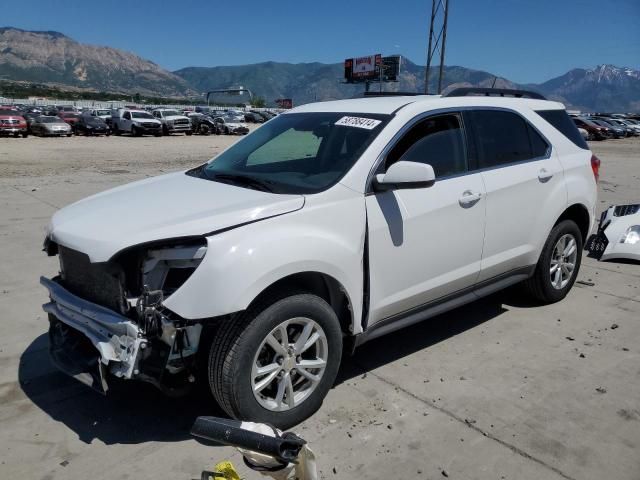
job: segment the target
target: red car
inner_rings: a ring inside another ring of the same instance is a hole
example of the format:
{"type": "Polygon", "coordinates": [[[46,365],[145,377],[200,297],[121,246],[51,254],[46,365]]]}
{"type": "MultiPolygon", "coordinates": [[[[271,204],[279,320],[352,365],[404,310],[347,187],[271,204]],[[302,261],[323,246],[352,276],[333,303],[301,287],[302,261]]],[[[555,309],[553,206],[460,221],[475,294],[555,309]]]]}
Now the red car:
{"type": "Polygon", "coordinates": [[[78,121],[80,116],[80,115],[74,112],[62,112],[62,111],[58,113],[58,117],[68,124],[73,128],[78,121]]]}
{"type": "Polygon", "coordinates": [[[13,110],[0,110],[0,135],[12,135],[17,138],[20,134],[24,138],[28,137],[28,129],[26,120],[17,112],[13,110]]]}
{"type": "Polygon", "coordinates": [[[604,140],[611,137],[612,135],[609,129],[596,124],[589,120],[584,118],[574,117],[573,116],[573,120],[577,127],[585,129],[588,133],[590,140],[604,140]]]}

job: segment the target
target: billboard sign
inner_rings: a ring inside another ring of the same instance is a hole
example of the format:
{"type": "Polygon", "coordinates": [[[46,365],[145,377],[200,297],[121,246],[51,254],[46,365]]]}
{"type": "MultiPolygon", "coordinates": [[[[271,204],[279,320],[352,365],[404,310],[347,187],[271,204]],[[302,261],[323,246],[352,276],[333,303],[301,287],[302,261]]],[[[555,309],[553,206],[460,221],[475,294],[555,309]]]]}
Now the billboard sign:
{"type": "Polygon", "coordinates": [[[379,75],[379,68],[382,63],[382,57],[379,53],[375,55],[373,55],[362,57],[358,57],[345,60],[345,78],[348,82],[369,80],[374,79],[379,75]]]}
{"type": "Polygon", "coordinates": [[[279,107],[285,109],[289,109],[293,108],[293,103],[292,99],[288,98],[284,98],[280,99],[277,99],[275,102],[279,107]]]}

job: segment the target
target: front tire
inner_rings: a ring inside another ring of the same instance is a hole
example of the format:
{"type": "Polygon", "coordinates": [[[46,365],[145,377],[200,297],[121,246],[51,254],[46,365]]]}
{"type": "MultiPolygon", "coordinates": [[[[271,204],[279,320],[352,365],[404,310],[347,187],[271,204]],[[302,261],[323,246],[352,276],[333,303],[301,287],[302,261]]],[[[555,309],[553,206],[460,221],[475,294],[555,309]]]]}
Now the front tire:
{"type": "Polygon", "coordinates": [[[573,286],[580,268],[583,245],[582,236],[577,224],[571,220],[564,220],[556,225],[551,231],[543,248],[533,276],[525,282],[525,288],[530,296],[544,304],[554,303],[563,299],[573,286]]]}
{"type": "Polygon", "coordinates": [[[318,410],[336,377],[342,355],[342,334],[337,316],[331,307],[322,299],[312,294],[296,294],[279,300],[271,304],[264,304],[251,308],[239,317],[233,318],[224,324],[216,335],[211,346],[208,367],[210,387],[215,398],[228,415],[234,418],[271,424],[284,429],[300,423],[318,410]]]}

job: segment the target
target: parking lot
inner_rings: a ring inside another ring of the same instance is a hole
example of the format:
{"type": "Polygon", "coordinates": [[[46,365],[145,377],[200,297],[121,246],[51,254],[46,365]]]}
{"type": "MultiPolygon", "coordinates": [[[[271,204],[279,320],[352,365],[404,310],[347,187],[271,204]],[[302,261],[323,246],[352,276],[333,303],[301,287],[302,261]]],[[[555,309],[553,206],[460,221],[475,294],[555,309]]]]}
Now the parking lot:
{"type": "MultiPolygon", "coordinates": [[[[295,430],[308,441],[317,455],[321,478],[360,479],[601,479],[638,480],[640,473],[640,265],[631,263],[600,263],[585,257],[576,286],[562,303],[541,307],[525,302],[515,290],[503,292],[409,328],[372,341],[344,360],[338,381],[319,412],[295,430]]],[[[47,299],[38,277],[57,273],[57,260],[41,252],[44,227],[55,210],[85,196],[129,181],[201,164],[240,137],[176,135],[162,138],[146,137],[0,138],[0,299],[2,326],[0,351],[0,479],[192,479],[217,462],[229,458],[247,478],[260,478],[245,468],[240,457],[232,449],[202,445],[189,437],[189,428],[196,416],[221,413],[204,390],[199,390],[185,398],[170,399],[144,384],[116,385],[112,394],[104,398],[59,372],[48,362],[47,320],[41,306],[47,299]]],[[[601,210],[612,204],[640,202],[640,137],[590,143],[602,161],[599,204],[601,210]]]]}

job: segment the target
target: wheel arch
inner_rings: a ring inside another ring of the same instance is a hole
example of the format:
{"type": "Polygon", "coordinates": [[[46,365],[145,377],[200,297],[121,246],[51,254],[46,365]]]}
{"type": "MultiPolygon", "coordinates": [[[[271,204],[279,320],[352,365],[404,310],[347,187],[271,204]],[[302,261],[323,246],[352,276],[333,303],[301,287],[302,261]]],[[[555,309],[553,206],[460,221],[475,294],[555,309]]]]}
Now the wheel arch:
{"type": "Polygon", "coordinates": [[[352,304],[347,291],[341,283],[333,277],[325,273],[314,271],[305,271],[288,275],[272,283],[261,291],[251,302],[248,308],[256,304],[284,297],[287,291],[302,291],[316,295],[326,301],[334,311],[339,320],[342,333],[349,336],[353,334],[353,311],[352,304]]]}
{"type": "Polygon", "coordinates": [[[589,234],[590,233],[591,219],[589,211],[585,205],[577,203],[566,208],[562,214],[558,218],[554,224],[554,227],[564,220],[572,220],[577,224],[581,233],[583,246],[586,242],[589,234]]]}

